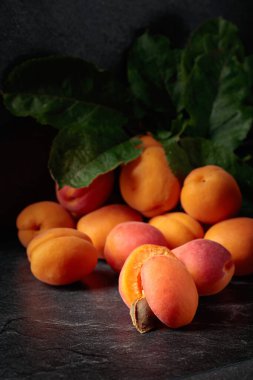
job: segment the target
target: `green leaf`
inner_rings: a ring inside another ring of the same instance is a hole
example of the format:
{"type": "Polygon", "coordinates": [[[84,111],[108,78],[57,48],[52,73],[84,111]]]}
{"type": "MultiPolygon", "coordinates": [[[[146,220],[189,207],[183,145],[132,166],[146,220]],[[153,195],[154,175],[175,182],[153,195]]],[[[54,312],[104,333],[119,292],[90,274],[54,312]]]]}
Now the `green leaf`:
{"type": "Polygon", "coordinates": [[[77,58],[57,56],[32,59],[24,62],[14,68],[7,77],[4,84],[4,99],[6,107],[17,116],[32,116],[42,124],[49,124],[59,129],[82,122],[85,118],[87,113],[98,107],[115,108],[126,113],[130,106],[131,98],[127,87],[117,82],[112,74],[108,72],[99,70],[95,66],[77,58]]]}
{"type": "Polygon", "coordinates": [[[247,104],[251,93],[250,68],[243,56],[243,48],[238,36],[237,28],[231,23],[222,19],[210,20],[199,28],[192,36],[182,55],[179,76],[179,87],[180,92],[178,108],[185,109],[189,117],[185,124],[187,127],[186,131],[189,136],[203,137],[208,138],[234,151],[245,138],[251,128],[253,119],[253,107],[247,104]]]}
{"type": "Polygon", "coordinates": [[[186,77],[190,74],[195,63],[198,57],[208,54],[211,52],[216,53],[216,55],[222,54],[227,55],[234,55],[242,58],[244,54],[244,48],[239,36],[236,25],[222,18],[218,18],[209,20],[200,25],[191,35],[183,53],[182,62],[183,75],[186,77]]]}
{"type": "Polygon", "coordinates": [[[201,166],[208,165],[217,165],[222,167],[226,169],[231,168],[233,165],[235,155],[219,146],[210,140],[202,138],[185,137],[180,140],[180,145],[185,152],[186,152],[190,162],[192,166],[196,168],[201,166]]]}
{"type": "Polygon", "coordinates": [[[250,95],[251,89],[249,85],[249,73],[245,70],[245,66],[232,57],[222,69],[220,73],[220,83],[216,98],[213,104],[210,119],[210,127],[209,134],[211,139],[219,145],[225,146],[232,150],[236,149],[246,137],[252,126],[253,116],[253,107],[245,104],[250,95]]]}
{"type": "Polygon", "coordinates": [[[165,36],[159,35],[155,35],[153,36],[148,33],[143,33],[135,42],[130,51],[128,59],[128,77],[131,89],[136,98],[142,102],[147,107],[157,112],[164,112],[169,113],[174,107],[172,104],[172,94],[173,88],[171,84],[174,80],[176,69],[180,54],[180,50],[174,50],[171,48],[169,40],[165,36]]]}
{"type": "Polygon", "coordinates": [[[52,176],[60,187],[67,185],[78,188],[87,186],[99,175],[114,169],[118,166],[128,162],[138,157],[142,150],[136,146],[140,141],[134,138],[130,139],[122,128],[126,120],[120,113],[106,109],[97,107],[87,114],[85,119],[82,124],[71,125],[71,128],[66,127],[59,132],[52,145],[49,161],[49,168],[52,176]]]}
{"type": "Polygon", "coordinates": [[[167,159],[169,163],[170,167],[177,178],[182,182],[186,176],[193,168],[193,167],[185,150],[179,145],[178,140],[177,138],[168,138],[166,139],[161,139],[159,140],[162,144],[166,154],[167,159]]]}

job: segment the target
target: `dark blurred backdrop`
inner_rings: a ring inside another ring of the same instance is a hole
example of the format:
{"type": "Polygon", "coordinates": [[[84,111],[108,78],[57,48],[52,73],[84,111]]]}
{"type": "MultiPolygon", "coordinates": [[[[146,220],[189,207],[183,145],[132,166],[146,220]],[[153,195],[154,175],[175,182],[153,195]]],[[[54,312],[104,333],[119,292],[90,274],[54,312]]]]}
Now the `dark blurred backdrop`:
{"type": "MultiPolygon", "coordinates": [[[[148,27],[153,30],[168,35],[174,45],[181,46],[191,31],[202,22],[210,18],[221,16],[230,20],[238,25],[242,39],[249,53],[253,51],[252,26],[253,0],[246,0],[113,0],[0,0],[0,84],[8,68],[26,58],[54,53],[58,53],[76,56],[92,62],[103,68],[117,67],[120,71],[126,53],[135,36],[148,27]]],[[[50,128],[39,128],[32,120],[26,119],[22,120],[14,118],[6,112],[2,104],[0,104],[0,161],[1,165],[0,178],[0,226],[2,231],[7,231],[15,228],[15,219],[18,212],[28,204],[39,200],[54,199],[54,187],[47,169],[47,161],[50,144],[54,134],[50,128]]]]}

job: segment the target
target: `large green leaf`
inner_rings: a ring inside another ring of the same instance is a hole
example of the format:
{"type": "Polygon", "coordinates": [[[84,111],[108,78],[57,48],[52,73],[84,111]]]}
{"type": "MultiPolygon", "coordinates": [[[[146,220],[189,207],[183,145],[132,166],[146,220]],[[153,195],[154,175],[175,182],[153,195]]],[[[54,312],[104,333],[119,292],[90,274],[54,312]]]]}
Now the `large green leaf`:
{"type": "Polygon", "coordinates": [[[173,108],[172,101],[172,96],[173,88],[171,82],[175,82],[176,69],[180,54],[181,51],[171,48],[169,40],[165,36],[159,35],[151,35],[148,33],[144,33],[134,43],[130,51],[128,59],[128,77],[131,89],[136,98],[149,108],[158,112],[165,112],[169,114],[173,108]]]}
{"type": "Polygon", "coordinates": [[[251,86],[249,80],[249,73],[246,66],[237,61],[235,57],[231,57],[229,61],[223,66],[220,72],[219,85],[215,100],[212,106],[212,111],[210,115],[209,137],[219,145],[226,146],[234,150],[244,140],[252,126],[253,116],[253,107],[246,104],[251,92],[251,86]]]}
{"type": "Polygon", "coordinates": [[[239,36],[238,29],[236,25],[222,18],[217,18],[215,19],[209,20],[200,25],[195,31],[193,31],[184,50],[182,64],[183,75],[186,77],[191,73],[196,60],[199,57],[213,52],[217,55],[221,53],[227,55],[235,55],[242,58],[244,54],[244,48],[239,36]]]}
{"type": "Polygon", "coordinates": [[[237,148],[247,135],[252,125],[253,115],[253,108],[247,104],[251,91],[250,73],[252,69],[249,64],[245,64],[242,44],[238,36],[237,28],[231,23],[222,19],[215,19],[207,22],[192,35],[183,53],[179,74],[179,84],[180,94],[179,101],[181,109],[185,109],[189,117],[187,121],[187,131],[188,135],[208,138],[232,150],[237,148]]]}
{"type": "Polygon", "coordinates": [[[86,119],[80,124],[73,125],[60,130],[52,145],[49,162],[49,168],[52,176],[60,187],[67,185],[72,186],[77,188],[87,186],[99,175],[114,169],[121,164],[126,163],[138,157],[142,150],[136,146],[140,141],[134,138],[130,139],[127,134],[123,131],[122,127],[126,120],[121,114],[105,109],[99,107],[86,114],[86,119]]]}
{"type": "Polygon", "coordinates": [[[6,79],[4,85],[4,100],[7,107],[12,113],[18,116],[32,116],[42,124],[49,124],[60,129],[80,122],[85,118],[87,113],[98,107],[115,108],[123,112],[128,111],[131,98],[127,87],[117,82],[112,74],[106,71],[98,70],[95,66],[77,58],[54,56],[28,60],[15,67],[9,74],[6,79]]]}

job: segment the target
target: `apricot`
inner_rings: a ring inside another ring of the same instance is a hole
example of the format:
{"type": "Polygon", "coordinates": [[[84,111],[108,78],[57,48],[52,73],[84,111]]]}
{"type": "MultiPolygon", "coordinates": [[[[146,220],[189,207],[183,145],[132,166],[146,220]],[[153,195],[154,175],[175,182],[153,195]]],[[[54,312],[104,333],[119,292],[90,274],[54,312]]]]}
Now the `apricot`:
{"type": "Polygon", "coordinates": [[[27,254],[30,259],[31,271],[38,280],[50,285],[67,285],[80,280],[93,271],[97,263],[98,257],[96,248],[92,244],[87,236],[73,229],[61,229],[56,228],[41,233],[27,246],[27,254]]]}
{"type": "Polygon", "coordinates": [[[141,280],[141,268],[144,262],[150,257],[158,255],[172,256],[175,257],[171,251],[167,247],[151,244],[143,244],[132,251],[126,260],[123,266],[119,275],[119,279],[118,288],[122,299],[126,305],[130,308],[135,301],[143,296],[143,292],[141,280]]]}
{"type": "Polygon", "coordinates": [[[172,212],[168,213],[154,217],[149,220],[149,224],[159,229],[163,234],[167,242],[167,246],[171,249],[175,248],[192,240],[199,238],[203,238],[204,234],[204,230],[200,223],[193,218],[189,215],[185,213],[181,212],[172,212]]]}
{"type": "Polygon", "coordinates": [[[242,197],[240,189],[235,179],[226,171],[220,167],[213,165],[208,165],[192,170],[185,179],[181,192],[180,200],[184,211],[199,221],[208,224],[213,224],[230,217],[236,214],[240,209],[242,201],[242,197]]]}
{"type": "Polygon", "coordinates": [[[158,319],[166,325],[172,328],[176,328],[184,326],[192,322],[197,310],[198,304],[198,293],[194,281],[184,265],[174,256],[164,256],[163,255],[150,257],[147,261],[145,261],[141,268],[141,281],[145,297],[149,306],[158,319]]]}
{"type": "Polygon", "coordinates": [[[146,135],[139,136],[138,138],[141,140],[142,144],[141,146],[145,148],[148,147],[153,146],[157,146],[162,147],[162,144],[154,138],[151,134],[147,133],[146,135]]]}
{"type": "Polygon", "coordinates": [[[102,206],[108,198],[111,193],[112,193],[114,181],[114,172],[110,171],[97,177],[90,185],[86,187],[76,188],[69,186],[63,186],[60,190],[56,183],[56,195],[59,202],[64,208],[71,212],[74,216],[79,217],[92,211],[102,206]]]}
{"type": "Polygon", "coordinates": [[[104,257],[104,249],[105,243],[107,236],[112,229],[118,224],[127,221],[142,221],[142,217],[140,213],[126,205],[120,204],[109,204],[111,205],[104,206],[80,218],[77,224],[77,229],[82,232],[86,233],[91,239],[94,245],[98,251],[100,259],[104,257]]]}
{"type": "Polygon", "coordinates": [[[69,228],[51,228],[51,229],[41,232],[35,237],[32,240],[28,245],[27,248],[27,256],[29,261],[31,261],[32,255],[39,245],[53,238],[63,237],[67,237],[70,236],[80,238],[86,240],[90,243],[92,244],[92,242],[89,236],[75,229],[69,228]]]}
{"type": "Polygon", "coordinates": [[[151,244],[165,246],[168,244],[162,233],[156,228],[146,223],[142,222],[132,221],[121,223],[114,227],[108,235],[106,239],[104,251],[104,257],[107,262],[111,267],[111,268],[119,273],[126,259],[133,250],[139,246],[145,244],[151,244]]]}
{"type": "Polygon", "coordinates": [[[40,201],[32,204],[24,208],[19,214],[16,220],[16,224],[18,231],[18,236],[19,240],[25,248],[33,238],[40,232],[51,228],[60,227],[75,228],[75,223],[70,213],[66,210],[61,205],[56,202],[50,201],[40,201]]]}
{"type": "Polygon", "coordinates": [[[145,216],[148,217],[152,217],[161,214],[174,208],[178,203],[180,195],[180,185],[179,181],[173,173],[167,160],[165,152],[162,146],[150,144],[146,146],[140,156],[134,160],[121,167],[119,182],[121,194],[126,203],[131,207],[137,210],[145,216]]]}
{"type": "Polygon", "coordinates": [[[248,275],[253,273],[253,218],[245,217],[235,217],[215,224],[208,229],[204,237],[205,239],[209,239],[213,241],[217,242],[221,244],[231,253],[235,266],[235,275],[241,276],[248,275]]]}
{"type": "Polygon", "coordinates": [[[172,252],[178,259],[184,263],[187,269],[192,276],[197,288],[199,295],[210,295],[218,293],[226,287],[230,281],[234,273],[235,267],[230,252],[220,244],[210,240],[200,239],[196,239],[184,244],[183,245],[172,250],[172,252]]]}

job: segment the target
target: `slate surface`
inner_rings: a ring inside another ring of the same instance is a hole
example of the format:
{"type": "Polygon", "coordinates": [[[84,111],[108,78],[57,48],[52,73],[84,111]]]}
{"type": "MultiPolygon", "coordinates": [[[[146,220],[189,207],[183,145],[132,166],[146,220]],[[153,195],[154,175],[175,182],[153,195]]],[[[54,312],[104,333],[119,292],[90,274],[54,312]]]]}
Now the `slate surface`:
{"type": "Polygon", "coordinates": [[[94,273],[81,283],[63,287],[50,287],[36,280],[31,273],[24,248],[19,245],[15,238],[0,245],[0,379],[7,379],[111,379],[161,379],[252,379],[253,373],[253,277],[236,279],[222,292],[215,296],[202,298],[197,314],[191,325],[181,329],[173,330],[165,327],[143,335],[138,333],[131,324],[127,307],[123,303],[117,291],[117,276],[104,262],[100,262],[94,273]]]}

